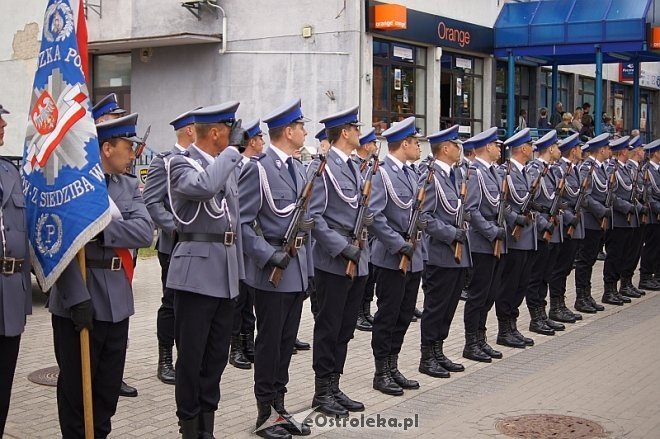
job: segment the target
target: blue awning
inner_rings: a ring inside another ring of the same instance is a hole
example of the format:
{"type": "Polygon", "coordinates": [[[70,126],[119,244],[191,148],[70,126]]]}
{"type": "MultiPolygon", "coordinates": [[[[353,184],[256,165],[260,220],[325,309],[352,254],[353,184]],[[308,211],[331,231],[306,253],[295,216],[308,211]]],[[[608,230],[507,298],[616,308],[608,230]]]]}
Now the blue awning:
{"type": "Polygon", "coordinates": [[[495,57],[507,57],[510,52],[517,57],[527,57],[528,61],[541,65],[552,64],[591,64],[598,46],[604,55],[604,62],[619,62],[637,58],[641,61],[660,61],[660,53],[649,50],[647,42],[647,17],[652,0],[548,0],[505,4],[495,24],[495,57]]]}

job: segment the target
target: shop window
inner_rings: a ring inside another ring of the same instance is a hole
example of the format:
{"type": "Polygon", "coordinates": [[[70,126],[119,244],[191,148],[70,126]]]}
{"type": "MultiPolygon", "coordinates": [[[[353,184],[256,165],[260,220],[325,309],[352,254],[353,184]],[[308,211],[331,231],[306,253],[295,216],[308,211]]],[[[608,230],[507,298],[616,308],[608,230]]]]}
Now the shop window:
{"type": "Polygon", "coordinates": [[[393,122],[399,121],[411,116],[415,116],[417,121],[417,127],[421,132],[425,132],[426,126],[426,67],[426,49],[405,44],[378,40],[374,40],[373,47],[374,56],[373,77],[372,83],[373,87],[373,125],[379,134],[390,126],[393,122]]]}
{"type": "Polygon", "coordinates": [[[109,93],[116,93],[119,105],[123,108],[130,112],[131,69],[131,53],[120,53],[118,54],[110,54],[98,55],[94,57],[92,70],[93,84],[93,91],[94,103],[109,93]]]}
{"type": "MultiPolygon", "coordinates": [[[[527,112],[527,127],[536,127],[536,121],[531,117],[537,113],[530,108],[531,96],[531,90],[533,90],[536,82],[532,73],[534,71],[531,67],[517,65],[515,68],[514,93],[515,98],[514,109],[514,126],[518,126],[518,117],[522,109],[527,112]]],[[[500,128],[507,128],[507,75],[508,69],[507,63],[502,62],[498,62],[496,70],[496,97],[495,116],[500,128]]]]}
{"type": "Polygon", "coordinates": [[[440,125],[442,130],[455,124],[459,124],[463,135],[469,136],[482,131],[483,127],[483,59],[458,54],[444,53],[441,60],[441,112],[440,125]]]}
{"type": "MultiPolygon", "coordinates": [[[[541,87],[540,106],[546,108],[551,114],[554,110],[554,102],[552,102],[552,71],[542,70],[541,75],[541,87]]],[[[568,74],[559,73],[558,78],[557,100],[563,104],[563,109],[573,114],[573,108],[570,101],[569,96],[571,96],[569,82],[570,84],[570,75],[568,74]]]]}

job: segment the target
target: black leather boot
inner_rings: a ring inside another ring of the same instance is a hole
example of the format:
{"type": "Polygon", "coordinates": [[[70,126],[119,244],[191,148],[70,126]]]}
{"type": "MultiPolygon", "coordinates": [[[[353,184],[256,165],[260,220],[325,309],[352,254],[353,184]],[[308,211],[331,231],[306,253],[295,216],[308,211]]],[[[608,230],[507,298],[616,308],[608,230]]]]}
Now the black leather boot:
{"type": "Polygon", "coordinates": [[[230,342],[230,346],[229,363],[235,367],[244,370],[251,369],[252,366],[251,363],[245,356],[242,349],[242,344],[240,336],[232,336],[230,342]]]}
{"type": "Polygon", "coordinates": [[[341,417],[348,417],[348,413],[347,409],[336,401],[331,389],[331,383],[330,376],[324,377],[322,378],[317,376],[315,379],[315,394],[314,394],[311,406],[316,408],[316,410],[328,416],[341,417]]]}
{"type": "Polygon", "coordinates": [[[250,363],[254,363],[254,332],[250,332],[246,333],[242,333],[240,334],[242,350],[245,357],[250,363]]]}
{"type": "Polygon", "coordinates": [[[614,285],[614,289],[613,293],[619,300],[625,304],[630,303],[633,301],[629,298],[625,296],[620,293],[617,287],[617,286],[616,282],[614,285]]]}
{"type": "Polygon", "coordinates": [[[585,289],[585,296],[587,300],[596,311],[604,311],[605,307],[597,303],[595,299],[593,297],[591,293],[591,286],[590,286],[585,289]]]}
{"type": "Polygon", "coordinates": [[[496,344],[514,348],[525,348],[526,346],[525,342],[521,339],[513,335],[511,331],[511,325],[509,319],[498,319],[498,333],[496,341],[496,344]]]}
{"type": "Polygon", "coordinates": [[[550,336],[555,335],[555,331],[546,324],[545,320],[543,320],[540,307],[536,307],[534,308],[530,308],[529,310],[531,318],[529,326],[529,330],[538,334],[550,336]]]}
{"type": "Polygon", "coordinates": [[[308,343],[297,338],[296,339],[294,343],[294,347],[299,351],[303,351],[310,350],[312,346],[308,343]]]}
{"type": "Polygon", "coordinates": [[[389,357],[384,359],[375,359],[375,372],[373,380],[373,388],[387,395],[400,396],[404,394],[402,387],[397,384],[392,377],[389,362],[389,357]]]}
{"type": "Polygon", "coordinates": [[[410,380],[405,377],[398,369],[398,355],[390,355],[389,358],[390,373],[395,382],[403,389],[419,389],[420,386],[418,381],[414,380],[410,380]]]}
{"type": "Polygon", "coordinates": [[[621,277],[621,284],[619,294],[626,297],[635,298],[639,298],[642,296],[638,292],[634,287],[632,283],[631,278],[625,278],[621,277]]]}
{"type": "Polygon", "coordinates": [[[440,365],[438,363],[434,354],[433,346],[427,346],[421,345],[421,354],[420,363],[418,368],[419,372],[430,376],[436,378],[450,378],[450,373],[440,365]]]}
{"type": "Polygon", "coordinates": [[[501,352],[494,349],[487,343],[486,330],[478,330],[477,332],[478,342],[481,350],[492,358],[499,359],[503,358],[503,354],[501,352]]]}
{"type": "Polygon", "coordinates": [[[292,435],[305,436],[311,434],[311,430],[309,426],[304,423],[301,423],[295,420],[287,411],[284,404],[284,393],[280,391],[273,402],[273,406],[279,415],[287,421],[288,423],[278,424],[284,429],[292,435]]]}
{"type": "Polygon", "coordinates": [[[564,303],[564,296],[560,297],[550,297],[550,306],[548,315],[550,319],[557,322],[570,323],[575,323],[576,319],[575,317],[566,307],[564,303]]]}
{"type": "Polygon", "coordinates": [[[372,325],[373,325],[374,317],[371,313],[370,309],[371,301],[364,301],[362,304],[363,313],[366,320],[372,325]]]}
{"type": "Polygon", "coordinates": [[[215,439],[215,436],[213,435],[214,429],[214,412],[201,412],[199,418],[199,439],[215,439]]]}
{"type": "Polygon", "coordinates": [[[125,397],[137,397],[138,395],[138,391],[135,387],[129,386],[126,382],[122,380],[119,395],[125,397]]]}
{"type": "Polygon", "coordinates": [[[463,357],[474,361],[483,362],[489,363],[492,362],[492,358],[482,350],[479,344],[477,333],[465,333],[465,344],[463,352],[463,357]]]}
{"type": "Polygon", "coordinates": [[[464,366],[459,363],[455,363],[446,357],[443,352],[443,341],[436,341],[433,345],[434,350],[434,354],[439,365],[440,365],[445,369],[450,372],[461,372],[465,370],[464,366]]]}
{"type": "Polygon", "coordinates": [[[616,288],[616,284],[606,283],[604,286],[604,292],[602,298],[602,302],[606,304],[622,306],[623,302],[618,297],[616,288]]]}
{"type": "Polygon", "coordinates": [[[175,371],[173,366],[172,353],[173,346],[165,346],[159,344],[159,356],[158,361],[157,376],[163,383],[173,385],[175,384],[175,371]]]}
{"type": "Polygon", "coordinates": [[[266,439],[291,439],[291,434],[278,424],[269,426],[262,428],[271,416],[273,401],[269,401],[263,402],[257,401],[258,417],[257,417],[255,434],[266,439]]]}
{"type": "Polygon", "coordinates": [[[565,326],[563,324],[556,322],[552,319],[550,319],[546,313],[545,308],[546,307],[541,307],[540,310],[541,314],[541,318],[545,321],[546,325],[555,331],[563,331],[565,330],[565,326]]]}
{"type": "Polygon", "coordinates": [[[644,274],[640,273],[640,279],[638,284],[638,288],[652,291],[656,291],[660,290],[660,286],[654,279],[652,274],[644,274]]]}
{"type": "Polygon", "coordinates": [[[590,314],[595,314],[597,311],[591,304],[590,300],[588,300],[587,295],[587,290],[583,288],[576,288],[576,299],[574,307],[577,311],[590,314]]]}
{"type": "Polygon", "coordinates": [[[339,387],[340,377],[340,373],[331,373],[330,376],[330,388],[334,398],[340,405],[350,412],[359,412],[364,411],[365,408],[363,403],[353,400],[341,391],[339,387]]]}
{"type": "Polygon", "coordinates": [[[414,312],[414,316],[419,319],[423,318],[422,317],[423,311],[417,308],[415,308],[414,312]]]}
{"type": "Polygon", "coordinates": [[[359,309],[357,319],[356,325],[356,329],[362,331],[370,332],[374,329],[373,328],[372,324],[366,319],[363,309],[359,309]]]}
{"type": "Polygon", "coordinates": [[[197,416],[193,418],[188,420],[179,420],[178,425],[179,423],[179,431],[182,435],[182,439],[199,439],[199,421],[197,416]]]}
{"type": "Polygon", "coordinates": [[[521,333],[518,331],[517,326],[517,319],[512,317],[509,321],[511,332],[513,336],[524,342],[526,346],[533,346],[534,344],[534,340],[530,338],[526,337],[521,333]]]}

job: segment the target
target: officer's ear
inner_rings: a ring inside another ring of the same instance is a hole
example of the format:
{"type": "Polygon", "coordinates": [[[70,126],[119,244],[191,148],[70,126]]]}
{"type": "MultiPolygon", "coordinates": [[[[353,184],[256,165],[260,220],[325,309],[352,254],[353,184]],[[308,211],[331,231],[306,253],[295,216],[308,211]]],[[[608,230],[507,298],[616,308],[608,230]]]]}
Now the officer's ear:
{"type": "Polygon", "coordinates": [[[102,156],[109,158],[112,150],[114,146],[110,141],[104,141],[102,144],[100,149],[101,151],[102,156]]]}

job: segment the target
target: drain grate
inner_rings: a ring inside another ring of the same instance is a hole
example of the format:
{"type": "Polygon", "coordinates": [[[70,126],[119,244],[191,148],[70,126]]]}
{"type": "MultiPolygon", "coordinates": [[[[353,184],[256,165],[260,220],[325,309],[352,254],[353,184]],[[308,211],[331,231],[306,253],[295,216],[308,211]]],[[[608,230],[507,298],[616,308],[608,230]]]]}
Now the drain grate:
{"type": "Polygon", "coordinates": [[[605,430],[599,423],[583,418],[563,415],[543,414],[530,414],[504,418],[497,421],[495,427],[499,432],[513,438],[528,439],[572,439],[603,438],[608,436],[605,430]]]}
{"type": "Polygon", "coordinates": [[[33,372],[28,375],[28,380],[36,384],[55,387],[57,383],[59,371],[58,365],[38,370],[33,372]]]}

